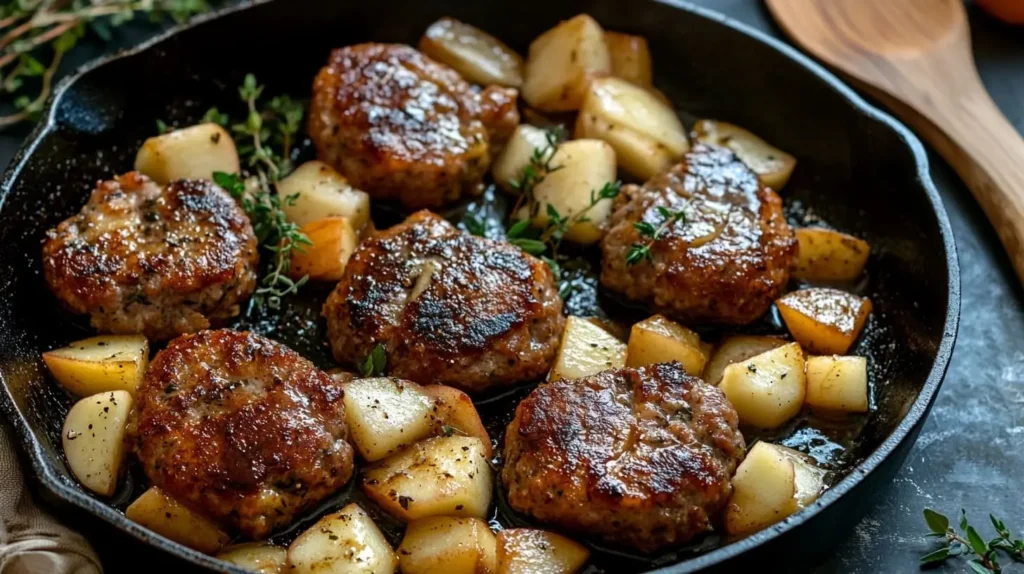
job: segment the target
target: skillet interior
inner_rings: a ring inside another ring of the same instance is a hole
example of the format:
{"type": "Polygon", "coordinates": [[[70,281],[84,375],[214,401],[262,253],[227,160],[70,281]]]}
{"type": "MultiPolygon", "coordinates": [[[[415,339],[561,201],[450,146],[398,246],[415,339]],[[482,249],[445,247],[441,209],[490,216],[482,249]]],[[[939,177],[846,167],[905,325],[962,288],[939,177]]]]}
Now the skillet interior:
{"type": "MultiPolygon", "coordinates": [[[[211,105],[232,109],[241,77],[251,70],[272,92],[306,96],[314,74],[332,47],[372,40],[414,43],[428,23],[445,13],[479,26],[522,51],[533,37],[565,17],[587,11],[608,28],[640,33],[648,37],[655,60],[656,84],[688,115],[725,118],[757,132],[801,160],[794,179],[783,195],[795,219],[821,219],[869,240],[874,249],[865,283],[857,287],[875,301],[874,326],[856,351],[871,356],[874,411],[844,458],[835,460],[836,480],[864,461],[809,511],[743,541],[691,560],[691,550],[646,562],[599,554],[596,564],[614,572],[678,563],[673,572],[718,563],[804,522],[858,482],[913,431],[936,392],[952,346],[959,303],[955,250],[946,217],[928,180],[921,147],[905,130],[867,107],[832,78],[786,48],[773,48],[706,13],[648,0],[636,2],[548,0],[519,2],[514,11],[539,17],[515,17],[485,2],[457,1],[443,9],[421,2],[390,0],[362,3],[305,0],[299,10],[295,2],[269,2],[198,24],[149,47],[91,69],[58,90],[48,123],[40,128],[7,173],[0,194],[0,292],[0,373],[6,386],[5,407],[28,448],[33,466],[46,489],[126,530],[197,563],[213,566],[211,560],[139,529],[79,488],[64,466],[58,433],[71,398],[44,377],[38,353],[90,334],[86,322],[60,311],[42,283],[39,260],[42,232],[79,210],[95,180],[129,169],[138,145],[154,132],[154,119],[184,124],[195,120],[211,105]]],[[[280,315],[247,319],[245,326],[268,332],[323,366],[332,366],[317,317],[326,289],[309,289],[280,315]]],[[[497,430],[506,419],[515,401],[496,399],[482,407],[497,430]]],[[[123,509],[131,489],[130,480],[113,503],[123,509]]],[[[375,213],[375,218],[390,222],[388,213],[375,213]]]]}

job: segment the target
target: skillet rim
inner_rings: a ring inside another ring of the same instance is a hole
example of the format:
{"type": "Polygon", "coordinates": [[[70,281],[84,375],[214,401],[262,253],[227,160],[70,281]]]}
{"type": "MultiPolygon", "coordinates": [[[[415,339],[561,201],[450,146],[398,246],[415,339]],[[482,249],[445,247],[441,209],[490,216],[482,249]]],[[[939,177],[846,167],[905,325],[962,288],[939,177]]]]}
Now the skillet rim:
{"type": "MultiPolygon", "coordinates": [[[[834,74],[784,41],[722,14],[683,0],[653,0],[658,3],[687,12],[750,37],[794,62],[843,97],[858,114],[894,132],[911,152],[915,163],[917,177],[936,218],[947,264],[947,304],[943,332],[933,365],[916,399],[893,431],[872,453],[808,507],[781,522],[742,539],[697,556],[653,570],[648,574],[683,574],[720,564],[768,543],[810,520],[869,476],[923,423],[936,397],[948,367],[958,330],[961,301],[960,272],[956,244],[947,214],[931,176],[927,154],[919,139],[904,125],[866,101],[834,74]]],[[[3,391],[0,395],[0,409],[14,428],[39,483],[60,500],[105,521],[112,526],[144,543],[170,553],[193,564],[218,572],[245,574],[243,570],[191,549],[152,532],[127,519],[121,512],[78,489],[66,485],[46,464],[48,457],[11,396],[5,380],[0,375],[3,391]]],[[[47,101],[43,117],[27,137],[5,170],[0,188],[0,211],[4,205],[14,183],[44,137],[54,129],[57,105],[68,89],[83,76],[104,65],[148,51],[181,32],[228,15],[275,1],[271,0],[251,0],[213,11],[171,28],[135,46],[86,63],[60,81],[47,101]]]]}

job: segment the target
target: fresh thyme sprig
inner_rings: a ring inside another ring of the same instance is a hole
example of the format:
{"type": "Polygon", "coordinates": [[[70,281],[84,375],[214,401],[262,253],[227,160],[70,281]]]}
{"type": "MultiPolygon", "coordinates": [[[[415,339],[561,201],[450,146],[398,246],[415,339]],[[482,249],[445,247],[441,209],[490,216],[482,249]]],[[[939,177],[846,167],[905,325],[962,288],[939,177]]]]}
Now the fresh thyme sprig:
{"type": "Polygon", "coordinates": [[[360,374],[365,377],[381,376],[385,373],[387,360],[385,347],[378,343],[359,365],[360,374]]]}
{"type": "Polygon", "coordinates": [[[169,16],[179,22],[209,9],[209,4],[203,0],[9,0],[0,5],[0,90],[5,98],[12,98],[16,113],[0,117],[0,129],[37,118],[52,89],[54,76],[63,58],[90,30],[103,40],[111,39],[111,29],[131,20],[138,14],[149,14],[151,21],[160,21],[169,16]],[[40,78],[34,96],[30,95],[25,81],[40,78]],[[48,59],[49,63],[44,65],[39,58],[48,59]]]}
{"type": "Polygon", "coordinates": [[[974,526],[970,525],[966,516],[966,512],[962,509],[958,525],[959,531],[951,526],[949,518],[942,514],[931,509],[924,509],[924,518],[930,531],[928,536],[943,539],[943,545],[938,549],[920,558],[921,565],[941,563],[952,557],[975,557],[967,562],[972,571],[978,574],[998,574],[1003,570],[998,561],[1000,552],[1004,553],[1012,560],[1024,563],[1024,540],[1015,538],[1002,521],[990,514],[990,521],[997,534],[995,538],[985,541],[974,526]]]}
{"type": "MultiPolygon", "coordinates": [[[[273,256],[269,272],[261,279],[252,299],[252,306],[279,309],[282,298],[297,291],[309,280],[307,275],[296,280],[289,276],[292,254],[312,244],[297,224],[288,220],[281,205],[292,205],[299,198],[297,193],[282,198],[276,191],[275,184],[292,170],[291,151],[303,114],[302,105],[285,96],[274,97],[264,110],[257,105],[264,89],[252,74],[247,74],[238,94],[248,110],[245,121],[233,123],[230,127],[238,142],[239,155],[252,176],[248,181],[239,174],[214,173],[215,182],[238,199],[251,220],[257,238],[264,249],[273,256]]],[[[230,123],[228,116],[211,107],[202,119],[226,125],[230,123]]]]}
{"type": "Polygon", "coordinates": [[[558,146],[564,135],[560,126],[545,131],[545,142],[544,146],[533,149],[529,163],[524,169],[520,178],[509,181],[509,186],[520,194],[511,212],[511,217],[515,218],[524,201],[530,207],[529,216],[534,217],[537,208],[533,195],[534,188],[549,174],[562,168],[562,166],[553,166],[552,162],[558,146]]]}
{"type": "Polygon", "coordinates": [[[638,221],[632,225],[644,241],[633,243],[626,255],[626,262],[629,267],[644,261],[652,261],[651,245],[663,238],[668,229],[680,222],[685,225],[686,219],[686,206],[678,210],[672,210],[663,206],[657,206],[658,213],[662,216],[663,220],[657,227],[647,221],[638,221]]]}

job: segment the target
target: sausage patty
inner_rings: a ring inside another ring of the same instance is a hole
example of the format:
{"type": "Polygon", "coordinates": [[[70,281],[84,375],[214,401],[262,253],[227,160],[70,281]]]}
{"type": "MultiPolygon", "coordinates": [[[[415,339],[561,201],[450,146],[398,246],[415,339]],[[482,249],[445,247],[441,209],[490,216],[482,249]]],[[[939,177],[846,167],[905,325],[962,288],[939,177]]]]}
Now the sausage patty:
{"type": "Polygon", "coordinates": [[[477,193],[497,147],[509,138],[519,120],[515,89],[492,86],[476,92],[456,71],[433,60],[407,45],[370,43],[336,49],[315,79],[307,129],[322,160],[334,166],[357,186],[375,198],[399,200],[408,209],[440,206],[464,195],[477,193]]]}
{"type": "Polygon", "coordinates": [[[730,479],[744,452],[744,439],[737,429],[738,416],[721,391],[686,373],[678,362],[611,370],[578,380],[556,380],[542,384],[520,403],[506,433],[502,477],[510,506],[547,523],[649,553],[682,543],[710,529],[712,521],[723,510],[732,491],[730,479]]]}
{"type": "Polygon", "coordinates": [[[183,333],[198,331],[237,315],[241,304],[255,289],[258,260],[257,241],[247,216],[227,193],[209,181],[179,180],[162,187],[135,171],[98,184],[82,211],[48,232],[43,247],[44,276],[51,290],[72,311],[91,315],[92,325],[102,333],[142,333],[152,340],[166,340],[183,333]]]}
{"type": "Polygon", "coordinates": [[[353,451],[348,443],[342,386],[303,357],[283,345],[252,333],[223,329],[182,336],[174,340],[154,358],[137,393],[131,432],[135,449],[148,479],[175,499],[201,513],[257,540],[314,506],[345,484],[353,474],[353,451]]]}
{"type": "Polygon", "coordinates": [[[746,324],[760,317],[783,291],[789,278],[789,268],[797,249],[795,237],[783,214],[781,199],[774,191],[760,184],[756,175],[725,148],[698,145],[685,155],[681,163],[653,178],[641,187],[626,185],[616,202],[609,232],[602,241],[603,263],[601,285],[684,322],[746,324]],[[664,209],[684,212],[685,219],[663,229],[663,236],[650,246],[651,258],[631,266],[627,261],[627,254],[634,245],[647,243],[635,226],[659,228],[666,220],[664,209]]]}
{"type": "Polygon", "coordinates": [[[550,369],[565,321],[553,275],[548,265],[510,245],[466,234],[430,211],[419,211],[402,223],[364,241],[348,262],[344,275],[323,308],[334,356],[343,363],[358,365],[379,343],[386,348],[388,374],[424,384],[441,383],[472,391],[540,378],[550,369]]]}

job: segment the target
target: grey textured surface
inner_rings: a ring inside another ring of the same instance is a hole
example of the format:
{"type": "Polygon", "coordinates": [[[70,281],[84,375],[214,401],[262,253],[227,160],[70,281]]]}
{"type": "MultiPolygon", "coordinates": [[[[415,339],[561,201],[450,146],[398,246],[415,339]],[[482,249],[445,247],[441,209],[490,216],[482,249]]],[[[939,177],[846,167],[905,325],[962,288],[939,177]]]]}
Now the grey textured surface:
{"type": "MultiPolygon", "coordinates": [[[[1024,294],[991,228],[966,189],[942,160],[932,154],[933,174],[951,218],[958,245],[962,272],[963,308],[959,338],[945,384],[918,441],[895,482],[877,494],[867,515],[836,551],[824,556],[818,572],[916,572],[918,557],[929,549],[920,512],[928,506],[951,515],[964,508],[975,521],[985,526],[987,512],[996,512],[1013,528],[1024,531],[1024,497],[1019,495],[1024,475],[1024,343],[1024,294]]],[[[1024,29],[1002,25],[972,8],[971,21],[980,72],[993,97],[1017,128],[1024,132],[1024,29]]],[[[100,551],[109,572],[164,571],[163,560],[142,548],[124,547],[124,541],[111,543],[106,530],[89,532],[100,551]]],[[[775,35],[781,35],[758,0],[696,0],[700,4],[775,35]]],[[[6,165],[27,133],[27,127],[0,133],[0,163],[6,165]]],[[[84,59],[100,54],[101,46],[88,47],[65,67],[69,70],[84,59]]],[[[147,32],[133,29],[119,37],[119,44],[128,45],[142,38],[147,32]]],[[[963,563],[952,562],[938,571],[967,572],[963,563]]],[[[166,571],[182,571],[171,565],[166,571]]],[[[983,535],[992,534],[984,526],[983,535]]]]}

